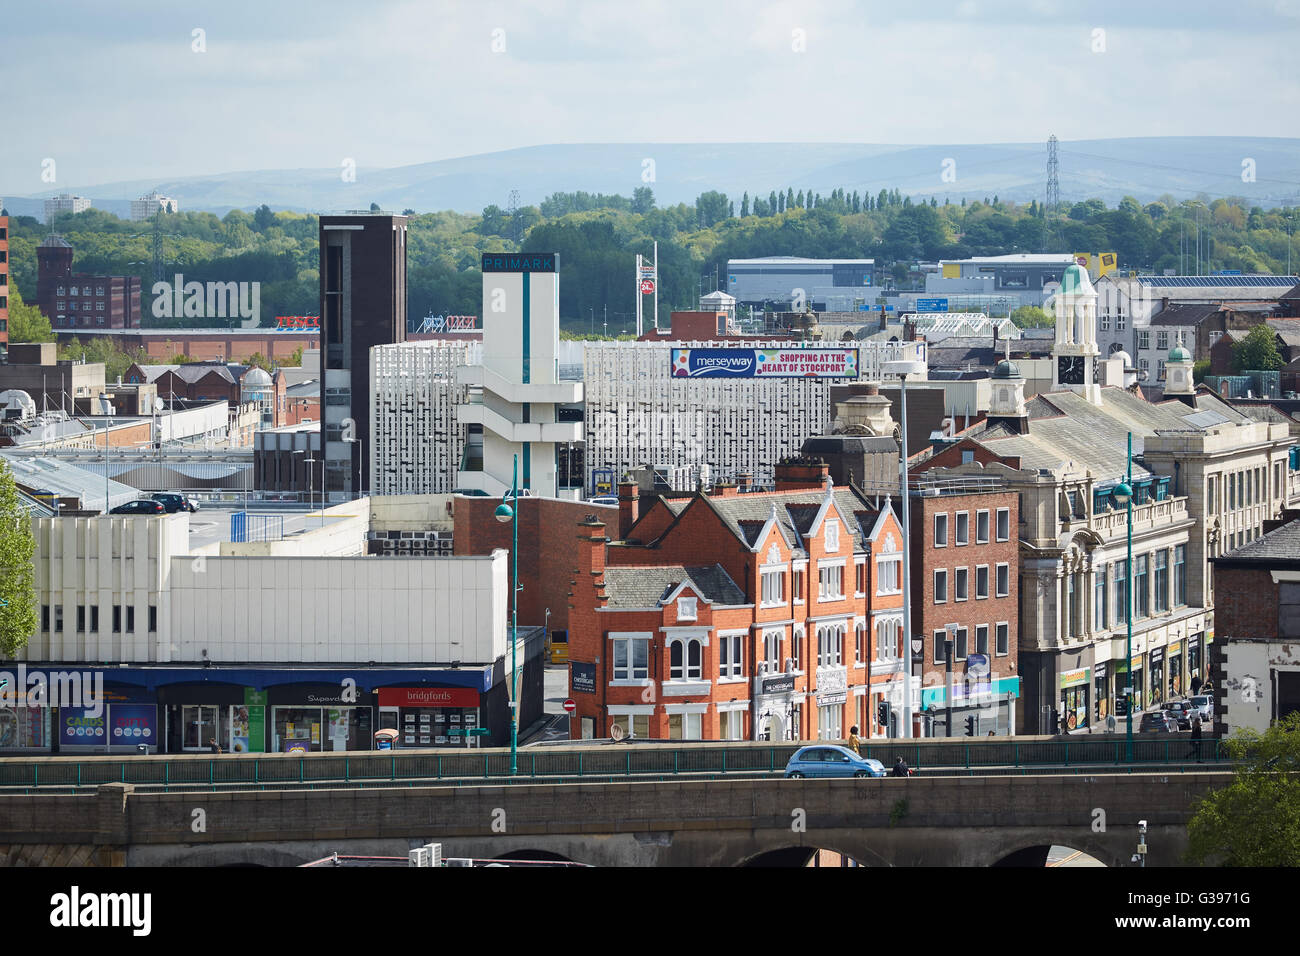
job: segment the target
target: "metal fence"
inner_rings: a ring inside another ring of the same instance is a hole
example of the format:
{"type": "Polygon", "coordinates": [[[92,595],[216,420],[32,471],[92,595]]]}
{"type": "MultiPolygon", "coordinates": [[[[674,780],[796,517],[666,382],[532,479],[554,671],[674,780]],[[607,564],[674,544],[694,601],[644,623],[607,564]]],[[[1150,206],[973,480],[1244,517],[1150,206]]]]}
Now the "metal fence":
{"type": "MultiPolygon", "coordinates": [[[[75,759],[54,757],[35,759],[16,757],[0,760],[0,788],[81,788],[116,782],[158,787],[252,787],[330,783],[348,785],[512,778],[507,748],[456,753],[359,752],[350,754],[140,757],[75,759]]],[[[920,743],[905,741],[863,745],[862,754],[891,767],[899,755],[915,770],[925,773],[1009,773],[1117,767],[1197,767],[1192,743],[1187,737],[1154,735],[1133,740],[1133,765],[1127,763],[1123,736],[1098,740],[920,743]]],[[[678,775],[773,775],[782,772],[795,751],[815,741],[774,745],[709,746],[615,745],[562,749],[541,748],[519,751],[517,778],[559,780],[616,777],[621,779],[678,775]]],[[[1203,764],[1223,764],[1227,758],[1219,741],[1203,740],[1200,759],[1203,764]]]]}

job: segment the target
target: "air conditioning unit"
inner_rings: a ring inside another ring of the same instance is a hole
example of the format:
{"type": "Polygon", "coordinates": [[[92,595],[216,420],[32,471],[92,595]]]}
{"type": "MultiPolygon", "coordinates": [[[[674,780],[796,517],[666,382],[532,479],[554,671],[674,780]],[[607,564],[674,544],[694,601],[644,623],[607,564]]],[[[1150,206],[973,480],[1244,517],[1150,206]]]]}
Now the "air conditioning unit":
{"type": "Polygon", "coordinates": [[[441,843],[431,843],[422,847],[410,850],[408,854],[408,865],[414,867],[439,867],[443,866],[441,843]]]}

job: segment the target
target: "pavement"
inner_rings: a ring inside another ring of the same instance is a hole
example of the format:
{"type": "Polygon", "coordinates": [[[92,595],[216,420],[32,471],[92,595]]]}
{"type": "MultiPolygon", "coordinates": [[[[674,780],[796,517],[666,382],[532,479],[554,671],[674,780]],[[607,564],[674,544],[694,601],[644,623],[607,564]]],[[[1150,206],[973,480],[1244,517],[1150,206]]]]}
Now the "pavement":
{"type": "Polygon", "coordinates": [[[544,712],[546,716],[533,724],[520,738],[520,743],[537,743],[569,739],[569,718],[562,705],[568,694],[568,667],[564,665],[547,665],[544,677],[544,712]]]}

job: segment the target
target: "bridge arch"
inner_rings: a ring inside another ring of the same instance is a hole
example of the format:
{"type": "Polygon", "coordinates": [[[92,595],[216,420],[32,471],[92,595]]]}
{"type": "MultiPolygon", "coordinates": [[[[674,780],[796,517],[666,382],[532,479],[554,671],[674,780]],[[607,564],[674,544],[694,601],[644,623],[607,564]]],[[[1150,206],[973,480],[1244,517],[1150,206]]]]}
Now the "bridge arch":
{"type": "Polygon", "coordinates": [[[1111,855],[1096,846],[1092,847],[1093,853],[1087,849],[1067,844],[1038,842],[1004,853],[989,864],[993,868],[1053,868],[1060,865],[1075,862],[1085,865],[1114,866],[1113,862],[1106,862],[1111,855]]]}

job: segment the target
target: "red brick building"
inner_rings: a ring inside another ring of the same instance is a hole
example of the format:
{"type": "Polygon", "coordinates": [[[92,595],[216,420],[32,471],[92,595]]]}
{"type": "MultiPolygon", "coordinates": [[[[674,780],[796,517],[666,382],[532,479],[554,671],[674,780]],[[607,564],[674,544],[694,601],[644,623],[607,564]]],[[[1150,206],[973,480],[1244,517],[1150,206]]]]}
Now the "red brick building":
{"type": "Polygon", "coordinates": [[[140,327],[141,305],[141,282],[138,276],[101,276],[73,272],[73,247],[58,235],[52,235],[38,245],[37,305],[50,321],[54,331],[78,332],[84,337],[88,332],[112,329],[134,329],[140,327]]]}
{"type": "Polygon", "coordinates": [[[964,735],[969,728],[974,735],[1015,733],[1015,704],[1019,694],[1017,630],[1019,607],[1019,494],[1004,488],[979,489],[978,479],[922,481],[910,500],[911,535],[910,544],[913,635],[923,641],[922,660],[915,661],[922,676],[922,696],[918,722],[924,736],[947,736],[949,673],[952,687],[951,735],[964,735]],[[953,642],[951,667],[946,655],[946,640],[953,642]]]}
{"type": "Polygon", "coordinates": [[[622,502],[617,529],[592,515],[575,528],[577,549],[568,610],[571,695],[578,705],[570,726],[573,737],[608,737],[615,725],[641,739],[843,739],[856,724],[862,736],[900,735],[896,717],[903,691],[901,526],[892,509],[849,488],[831,487],[825,463],[800,459],[777,465],[777,491],[743,494],[731,485],[685,499],[653,498],[643,514],[630,482],[620,486],[622,502]]]}
{"type": "MultiPolygon", "coordinates": [[[[133,354],[141,349],[151,358],[170,360],[177,356],[184,356],[196,361],[242,362],[259,353],[270,361],[283,363],[291,360],[299,349],[320,349],[320,331],[277,331],[273,329],[238,329],[154,329],[96,330],[94,336],[107,338],[120,350],[133,354]]],[[[54,330],[61,345],[74,338],[86,340],[88,332],[54,326],[54,330]]]]}

